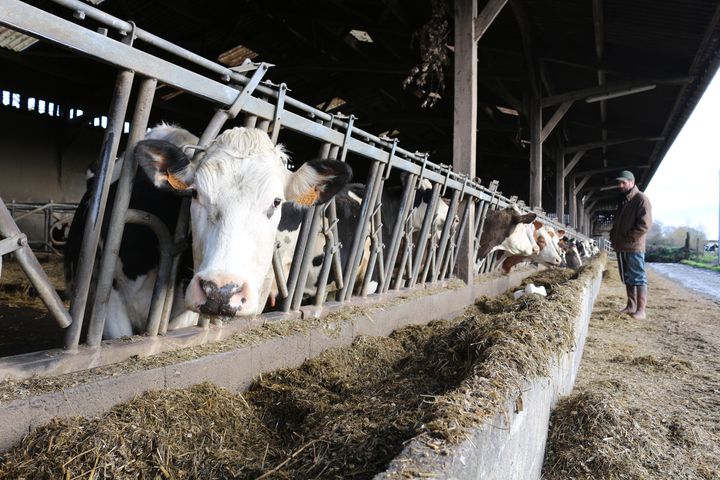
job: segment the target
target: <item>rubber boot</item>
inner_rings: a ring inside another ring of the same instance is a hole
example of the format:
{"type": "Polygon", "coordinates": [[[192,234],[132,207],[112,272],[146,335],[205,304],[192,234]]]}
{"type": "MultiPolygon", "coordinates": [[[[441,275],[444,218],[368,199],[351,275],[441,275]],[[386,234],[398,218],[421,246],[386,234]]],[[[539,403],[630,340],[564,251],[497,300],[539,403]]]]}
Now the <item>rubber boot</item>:
{"type": "Polygon", "coordinates": [[[626,292],[628,298],[626,307],[619,313],[627,314],[631,315],[635,313],[637,305],[637,298],[636,300],[637,292],[637,287],[630,285],[626,285],[626,292]]]}
{"type": "Polygon", "coordinates": [[[633,319],[642,320],[646,319],[647,290],[647,286],[642,285],[637,287],[637,309],[632,315],[633,319]]]}

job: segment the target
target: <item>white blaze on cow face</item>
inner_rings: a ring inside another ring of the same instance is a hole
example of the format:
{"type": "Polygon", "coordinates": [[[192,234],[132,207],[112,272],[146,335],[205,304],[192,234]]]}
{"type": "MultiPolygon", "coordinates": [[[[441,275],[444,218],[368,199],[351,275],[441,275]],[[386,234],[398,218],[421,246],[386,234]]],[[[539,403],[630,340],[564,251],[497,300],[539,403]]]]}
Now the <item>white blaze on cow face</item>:
{"type": "Polygon", "coordinates": [[[147,169],[142,158],[149,159],[157,171],[166,170],[166,175],[156,173],[156,181],[166,181],[160,187],[192,193],[191,220],[193,255],[195,274],[186,291],[186,304],[189,309],[206,313],[228,315],[251,315],[261,312],[269,291],[272,276],[271,261],[282,203],[287,200],[308,206],[326,201],[349,180],[351,172],[344,163],[332,161],[309,162],[293,173],[285,168],[287,157],[282,148],[273,144],[265,132],[257,129],[233,128],[222,133],[208,147],[196,167],[177,149],[168,144],[164,149],[153,143],[147,144],[147,156],[136,150],[140,164],[147,169]]]}
{"type": "Polygon", "coordinates": [[[528,256],[533,254],[533,252],[538,250],[538,246],[533,239],[532,235],[528,235],[528,224],[518,223],[514,228],[511,234],[503,240],[501,244],[493,249],[505,251],[507,255],[521,255],[528,256]]]}
{"type": "Polygon", "coordinates": [[[562,263],[562,259],[557,251],[556,247],[542,222],[536,220],[533,224],[535,231],[535,238],[540,250],[538,254],[533,256],[533,260],[549,266],[558,266],[562,263]]]}

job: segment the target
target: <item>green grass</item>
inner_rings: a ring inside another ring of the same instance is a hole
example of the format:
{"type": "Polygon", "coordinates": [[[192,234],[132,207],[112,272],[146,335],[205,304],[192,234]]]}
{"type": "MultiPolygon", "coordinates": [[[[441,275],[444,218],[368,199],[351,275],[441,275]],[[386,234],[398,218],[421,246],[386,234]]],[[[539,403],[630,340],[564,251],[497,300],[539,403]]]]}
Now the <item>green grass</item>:
{"type": "Polygon", "coordinates": [[[700,261],[686,260],[682,260],[681,263],[687,265],[698,268],[701,268],[713,271],[720,272],[720,265],[718,265],[713,262],[700,261]]]}

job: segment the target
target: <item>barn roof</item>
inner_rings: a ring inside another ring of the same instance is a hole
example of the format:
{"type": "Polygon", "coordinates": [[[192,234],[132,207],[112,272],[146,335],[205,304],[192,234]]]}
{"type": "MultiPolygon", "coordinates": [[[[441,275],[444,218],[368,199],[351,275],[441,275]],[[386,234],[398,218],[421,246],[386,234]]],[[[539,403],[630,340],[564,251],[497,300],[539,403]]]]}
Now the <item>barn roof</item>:
{"type": "MultiPolygon", "coordinates": [[[[549,98],[586,88],[627,83],[629,88],[645,87],[645,92],[594,102],[576,101],[545,146],[548,153],[562,143],[568,150],[587,149],[574,171],[593,174],[585,188],[597,189],[612,183],[616,169],[634,169],[641,188],[646,187],[668,149],[713,76],[720,60],[720,3],[709,0],[585,0],[510,0],[478,45],[478,174],[483,180],[500,179],[502,190],[527,199],[529,169],[525,112],[528,86],[523,33],[539,63],[544,97],[549,98]]],[[[404,0],[270,0],[262,2],[105,0],[97,7],[212,60],[250,57],[275,64],[268,78],[287,83],[296,99],[359,117],[356,124],[373,134],[398,132],[403,147],[431,152],[433,161],[451,163],[453,113],[452,63],[445,70],[445,90],[434,108],[423,108],[413,88],[403,88],[403,81],[420,57],[415,32],[429,20],[433,8],[430,1],[404,0]]],[[[16,51],[0,47],[1,89],[36,95],[95,114],[105,114],[115,73],[112,68],[41,42],[16,51]]],[[[166,87],[157,94],[155,120],[168,119],[199,130],[210,116],[211,106],[166,87]]],[[[553,205],[555,162],[547,155],[544,164],[544,205],[553,205]]],[[[48,0],[26,2],[72,19],[70,11],[48,0]]],[[[556,106],[546,107],[543,115],[548,119],[556,106]]],[[[449,20],[452,25],[452,5],[448,3],[449,20]]],[[[453,40],[451,31],[446,40],[450,48],[453,40]]]]}

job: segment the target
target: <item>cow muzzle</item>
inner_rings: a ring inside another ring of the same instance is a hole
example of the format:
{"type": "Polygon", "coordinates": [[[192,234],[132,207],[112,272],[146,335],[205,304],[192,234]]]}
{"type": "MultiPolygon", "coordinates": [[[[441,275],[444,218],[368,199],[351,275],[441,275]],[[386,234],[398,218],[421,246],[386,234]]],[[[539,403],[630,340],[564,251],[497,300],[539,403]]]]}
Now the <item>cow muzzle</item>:
{"type": "Polygon", "coordinates": [[[222,278],[208,278],[196,277],[190,286],[191,308],[204,314],[230,316],[234,316],[254,313],[254,307],[248,283],[238,279],[222,278]]]}

